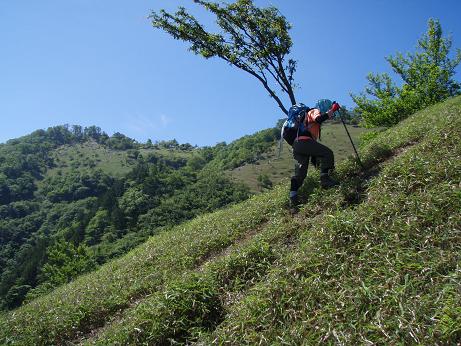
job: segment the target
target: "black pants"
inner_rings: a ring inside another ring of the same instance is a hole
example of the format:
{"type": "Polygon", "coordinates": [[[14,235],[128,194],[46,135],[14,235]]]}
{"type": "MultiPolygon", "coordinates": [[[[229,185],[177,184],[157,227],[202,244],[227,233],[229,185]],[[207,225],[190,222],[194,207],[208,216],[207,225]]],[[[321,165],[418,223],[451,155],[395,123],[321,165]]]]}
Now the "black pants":
{"type": "Polygon", "coordinates": [[[320,165],[321,172],[325,173],[334,168],[334,155],[331,149],[320,143],[314,140],[304,140],[302,141],[295,141],[293,144],[293,156],[297,163],[295,167],[295,174],[291,180],[291,191],[297,191],[302,184],[307,175],[309,160],[311,156],[321,160],[320,165]]]}

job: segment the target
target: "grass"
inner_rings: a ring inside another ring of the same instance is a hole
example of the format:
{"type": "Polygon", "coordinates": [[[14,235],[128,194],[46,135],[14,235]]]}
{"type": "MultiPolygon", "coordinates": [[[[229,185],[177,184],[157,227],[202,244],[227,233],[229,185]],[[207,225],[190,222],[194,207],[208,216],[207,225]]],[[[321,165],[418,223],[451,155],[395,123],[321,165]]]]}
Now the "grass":
{"type": "Polygon", "coordinates": [[[121,151],[111,150],[95,142],[86,142],[82,144],[68,145],[62,146],[55,150],[53,157],[56,167],[52,168],[47,171],[47,176],[53,176],[57,174],[66,174],[79,169],[100,169],[104,172],[111,175],[121,177],[130,171],[132,163],[128,159],[126,151],[121,151]]]}
{"type": "Polygon", "coordinates": [[[145,343],[152,344],[164,344],[173,339],[181,343],[197,337],[212,330],[224,319],[225,306],[231,304],[232,300],[240,293],[261,279],[287,246],[282,242],[290,232],[283,231],[283,225],[279,219],[269,223],[262,232],[244,244],[240,244],[231,250],[227,256],[220,257],[195,270],[188,273],[166,285],[155,294],[144,300],[140,304],[124,313],[122,318],[109,326],[94,340],[86,340],[87,344],[106,344],[104,345],[145,343]]]}
{"type": "MultiPolygon", "coordinates": [[[[459,342],[461,337],[459,308],[461,280],[461,224],[460,209],[461,152],[460,141],[461,99],[457,98],[427,110],[403,123],[399,128],[388,132],[369,145],[364,155],[369,166],[385,161],[379,175],[371,179],[362,203],[345,208],[331,209],[320,218],[314,227],[306,227],[296,250],[284,258],[283,262],[273,268],[265,280],[254,286],[246,296],[229,310],[225,321],[201,342],[244,344],[310,344],[322,342],[342,344],[430,344],[459,342]],[[436,121],[429,121],[435,113],[442,117],[436,121]],[[401,154],[389,160],[389,153],[401,154]],[[436,127],[436,131],[429,132],[429,127],[436,127]]],[[[334,192],[307,204],[301,212],[307,218],[316,205],[329,201],[332,206],[342,197],[334,192]]],[[[342,166],[342,176],[353,175],[353,167],[342,166]]]]}
{"type": "MultiPolygon", "coordinates": [[[[80,144],[68,145],[61,146],[53,152],[53,158],[56,166],[47,170],[46,176],[54,176],[58,174],[64,175],[77,170],[94,169],[100,169],[105,173],[112,176],[121,178],[131,171],[136,164],[136,159],[130,158],[128,150],[113,150],[108,148],[93,141],[80,144]]],[[[153,154],[167,159],[176,158],[180,158],[187,159],[192,155],[193,151],[188,151],[161,149],[139,149],[139,153],[145,157],[149,154],[153,154]]]]}
{"type": "Polygon", "coordinates": [[[38,299],[8,315],[6,320],[0,320],[0,343],[25,344],[48,344],[59,343],[76,337],[104,323],[113,314],[130,306],[132,301],[151,294],[173,277],[186,270],[194,268],[214,253],[228,246],[244,234],[264,222],[281,207],[281,188],[267,195],[253,198],[242,204],[198,218],[153,237],[147,242],[120,259],[110,262],[97,271],[81,277],[70,284],[59,288],[49,295],[38,299]]]}
{"type": "MultiPolygon", "coordinates": [[[[274,185],[293,175],[295,162],[292,156],[291,146],[284,142],[279,157],[279,143],[275,144],[262,160],[259,160],[255,163],[242,166],[230,171],[230,175],[234,180],[245,183],[253,194],[262,192],[257,179],[259,175],[267,175],[274,185]]],[[[326,123],[322,128],[322,143],[333,150],[335,157],[336,163],[340,163],[354,154],[350,141],[341,123],[326,123]]],[[[348,129],[353,139],[356,146],[359,144],[359,135],[369,130],[363,128],[355,127],[348,125],[348,129]]]]}
{"type": "Polygon", "coordinates": [[[396,127],[380,134],[360,152],[366,169],[362,172],[353,160],[347,160],[338,166],[337,174],[342,183],[340,188],[325,191],[318,188],[316,171],[307,178],[303,192],[305,203],[297,215],[291,217],[285,207],[287,190],[286,181],[269,191],[240,204],[196,219],[156,236],[124,257],[109,263],[96,272],[85,276],[0,318],[0,344],[63,344],[67,342],[86,344],[198,344],[270,345],[275,344],[455,344],[461,342],[461,139],[461,96],[429,108],[409,118],[396,127]]]}

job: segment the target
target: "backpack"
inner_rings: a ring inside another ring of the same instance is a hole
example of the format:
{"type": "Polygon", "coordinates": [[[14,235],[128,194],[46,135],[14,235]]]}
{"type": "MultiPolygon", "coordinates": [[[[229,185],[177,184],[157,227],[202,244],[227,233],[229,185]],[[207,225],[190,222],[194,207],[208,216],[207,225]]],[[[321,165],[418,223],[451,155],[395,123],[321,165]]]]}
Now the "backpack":
{"type": "MultiPolygon", "coordinates": [[[[288,114],[288,119],[283,123],[281,131],[281,137],[279,143],[279,149],[278,156],[280,157],[282,150],[282,137],[289,144],[292,146],[295,140],[298,136],[299,131],[304,131],[304,124],[303,124],[305,117],[311,109],[304,104],[300,103],[290,107],[288,114]]],[[[316,102],[315,108],[319,109],[321,113],[326,113],[331,107],[333,103],[330,99],[321,99],[316,102]]],[[[319,127],[318,134],[318,139],[320,140],[321,131],[319,127]]]]}
{"type": "Polygon", "coordinates": [[[288,114],[288,118],[287,119],[282,126],[281,132],[281,136],[288,144],[293,145],[295,140],[298,135],[299,130],[303,125],[303,121],[307,112],[311,109],[304,104],[300,103],[290,107],[288,114]]]}

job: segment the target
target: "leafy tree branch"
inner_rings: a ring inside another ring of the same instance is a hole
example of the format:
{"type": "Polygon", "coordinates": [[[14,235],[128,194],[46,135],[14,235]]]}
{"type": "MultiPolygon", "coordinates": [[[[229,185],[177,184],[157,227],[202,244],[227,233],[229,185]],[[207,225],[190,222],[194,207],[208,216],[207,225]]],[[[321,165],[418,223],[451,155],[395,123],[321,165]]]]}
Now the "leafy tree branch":
{"type": "Polygon", "coordinates": [[[292,45],[292,41],[289,32],[291,26],[275,7],[259,8],[254,5],[252,0],[240,0],[230,4],[221,4],[209,1],[199,0],[193,1],[213,14],[221,33],[213,33],[206,30],[202,24],[182,6],[173,15],[163,10],[151,13],[150,18],[154,27],[161,29],[176,39],[190,43],[189,51],[207,58],[218,57],[230,64],[248,73],[258,80],[284,113],[289,113],[283,102],[281,94],[287,95],[292,105],[296,103],[295,92],[294,74],[296,70],[296,60],[288,58],[292,45]]]}

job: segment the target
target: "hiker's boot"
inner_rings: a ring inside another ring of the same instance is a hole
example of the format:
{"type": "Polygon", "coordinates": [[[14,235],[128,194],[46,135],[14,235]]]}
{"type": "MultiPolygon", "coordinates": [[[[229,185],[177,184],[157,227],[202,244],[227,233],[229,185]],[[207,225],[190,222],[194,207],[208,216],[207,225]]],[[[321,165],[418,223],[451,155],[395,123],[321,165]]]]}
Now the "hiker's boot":
{"type": "Polygon", "coordinates": [[[329,174],[327,173],[322,173],[320,179],[320,183],[322,188],[326,189],[334,187],[339,185],[339,182],[331,178],[329,174]]]}
{"type": "Polygon", "coordinates": [[[300,202],[298,196],[297,191],[290,191],[289,206],[289,208],[292,213],[296,213],[298,211],[300,202]]]}
{"type": "Polygon", "coordinates": [[[290,203],[289,201],[290,208],[297,208],[299,205],[299,199],[297,195],[293,195],[295,196],[290,196],[290,203]]]}

